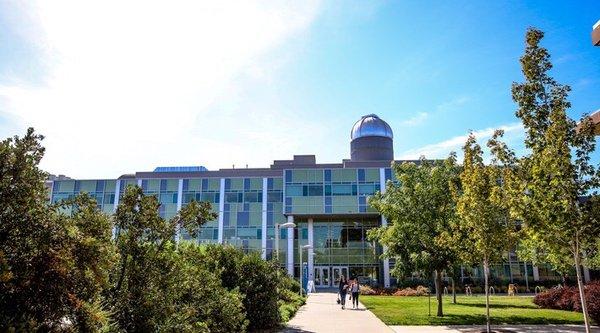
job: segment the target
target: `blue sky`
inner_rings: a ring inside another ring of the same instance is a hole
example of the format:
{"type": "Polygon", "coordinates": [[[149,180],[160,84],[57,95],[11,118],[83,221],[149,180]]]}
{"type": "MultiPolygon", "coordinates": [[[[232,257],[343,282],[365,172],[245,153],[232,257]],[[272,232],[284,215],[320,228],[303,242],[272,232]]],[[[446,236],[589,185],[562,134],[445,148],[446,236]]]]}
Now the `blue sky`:
{"type": "Polygon", "coordinates": [[[600,108],[600,48],[590,45],[591,26],[600,19],[598,1],[415,1],[349,2],[343,1],[265,2],[179,2],[166,5],[104,1],[99,3],[57,1],[20,3],[0,0],[0,138],[20,134],[30,125],[46,136],[47,153],[42,165],[47,171],[83,178],[115,177],[124,173],[153,169],[157,165],[204,165],[211,169],[230,167],[265,167],[274,159],[286,159],[295,154],[316,154],[318,162],[336,162],[349,156],[349,129],[361,115],[375,113],[390,123],[395,133],[395,158],[443,157],[460,147],[468,130],[473,130],[484,141],[494,128],[506,128],[509,143],[521,150],[522,131],[514,114],[515,106],[509,93],[512,81],[522,81],[518,59],[523,53],[525,28],[534,26],[547,32],[542,44],[551,51],[555,79],[572,87],[570,116],[577,118],[600,108]]]}

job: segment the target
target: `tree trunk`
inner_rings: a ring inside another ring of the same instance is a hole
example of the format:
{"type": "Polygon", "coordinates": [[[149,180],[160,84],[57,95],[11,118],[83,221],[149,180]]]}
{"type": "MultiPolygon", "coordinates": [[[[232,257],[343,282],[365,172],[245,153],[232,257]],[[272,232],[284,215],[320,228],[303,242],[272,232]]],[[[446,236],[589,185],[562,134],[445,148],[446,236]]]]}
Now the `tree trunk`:
{"type": "Polygon", "coordinates": [[[581,260],[579,250],[578,252],[578,248],[575,252],[574,256],[576,269],[577,281],[580,297],[583,315],[584,315],[584,321],[585,325],[586,333],[589,333],[590,331],[589,315],[587,309],[587,303],[585,298],[584,285],[582,279],[581,269],[581,265],[580,260],[581,260]]]}
{"type": "Polygon", "coordinates": [[[486,307],[486,332],[489,333],[491,332],[490,320],[489,303],[489,293],[488,272],[489,265],[487,257],[485,258],[484,261],[484,275],[485,287],[486,307]]]}
{"type": "Polygon", "coordinates": [[[442,278],[441,271],[439,270],[435,270],[435,279],[436,297],[438,305],[437,308],[437,316],[439,317],[443,317],[443,312],[442,303],[443,299],[442,298],[443,294],[442,285],[442,278]]]}
{"type": "Polygon", "coordinates": [[[453,300],[453,304],[454,304],[458,303],[456,301],[456,295],[455,284],[455,280],[453,276],[452,279],[452,292],[453,300]]]}

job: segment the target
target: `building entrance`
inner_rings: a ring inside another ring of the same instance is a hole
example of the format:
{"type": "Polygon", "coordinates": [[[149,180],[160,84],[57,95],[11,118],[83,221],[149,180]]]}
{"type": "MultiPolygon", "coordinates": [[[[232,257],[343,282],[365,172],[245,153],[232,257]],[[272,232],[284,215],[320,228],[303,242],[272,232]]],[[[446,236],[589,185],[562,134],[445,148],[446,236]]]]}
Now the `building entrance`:
{"type": "Polygon", "coordinates": [[[323,288],[338,287],[341,275],[343,275],[348,278],[348,266],[314,266],[314,283],[316,288],[323,288]]]}

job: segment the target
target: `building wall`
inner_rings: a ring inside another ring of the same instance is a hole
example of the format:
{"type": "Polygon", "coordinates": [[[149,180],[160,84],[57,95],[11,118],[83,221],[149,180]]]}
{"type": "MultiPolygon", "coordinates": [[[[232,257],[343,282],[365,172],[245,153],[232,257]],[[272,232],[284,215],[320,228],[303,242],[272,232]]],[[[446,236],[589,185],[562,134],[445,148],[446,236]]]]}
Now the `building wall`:
{"type": "MultiPolygon", "coordinates": [[[[377,213],[375,209],[369,206],[367,201],[368,197],[380,190],[380,173],[379,168],[345,168],[341,169],[297,169],[284,171],[285,189],[285,203],[284,207],[286,214],[298,215],[321,214],[344,214],[377,213]]],[[[387,167],[386,172],[391,177],[391,170],[387,167]]]]}
{"type": "MultiPolygon", "coordinates": [[[[161,178],[78,180],[56,180],[47,182],[52,203],[86,192],[95,198],[101,211],[111,215],[128,185],[140,185],[146,194],[155,195],[161,204],[159,213],[163,218],[170,219],[176,215],[179,207],[183,207],[192,200],[209,202],[220,217],[204,225],[196,241],[203,243],[219,243],[219,224],[222,219],[222,243],[231,244],[248,251],[259,251],[267,259],[275,258],[275,225],[285,223],[287,214],[295,216],[298,227],[293,229],[294,269],[297,276],[300,268],[298,246],[308,244],[308,232],[307,217],[313,215],[314,266],[348,266],[351,274],[361,274],[375,281],[382,282],[382,262],[377,258],[381,250],[373,243],[366,239],[366,231],[381,224],[374,209],[368,205],[367,197],[381,189],[381,178],[393,180],[391,169],[369,168],[314,168],[281,170],[282,177],[236,177],[172,178],[161,178]]],[[[525,278],[525,264],[512,253],[510,262],[494,265],[491,270],[492,276],[502,279],[521,280],[525,278]]],[[[279,260],[282,265],[286,265],[288,248],[288,229],[280,229],[279,260]]],[[[540,280],[559,280],[560,276],[546,267],[536,267],[536,274],[540,280]]],[[[476,280],[480,278],[481,269],[464,269],[464,277],[476,280]]],[[[534,283],[533,266],[527,265],[527,279],[534,283]]],[[[192,240],[185,231],[181,229],[179,239],[192,240]]]]}

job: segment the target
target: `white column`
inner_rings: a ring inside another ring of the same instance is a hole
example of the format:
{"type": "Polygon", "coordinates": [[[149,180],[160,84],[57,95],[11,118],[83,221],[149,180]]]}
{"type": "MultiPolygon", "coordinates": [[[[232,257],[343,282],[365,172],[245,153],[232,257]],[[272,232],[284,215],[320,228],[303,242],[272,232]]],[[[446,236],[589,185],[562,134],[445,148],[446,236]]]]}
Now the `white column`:
{"type": "Polygon", "coordinates": [[[533,270],[533,277],[534,281],[539,281],[539,271],[538,267],[534,265],[532,268],[533,270]]]}
{"type": "MultiPolygon", "coordinates": [[[[116,212],[118,206],[120,193],[120,188],[121,180],[117,180],[116,182],[115,189],[115,196],[114,200],[113,213],[117,213],[116,212]]],[[[113,239],[116,238],[117,230],[116,226],[113,226],[113,235],[112,233],[113,239]]]]}
{"type": "MultiPolygon", "coordinates": [[[[177,204],[177,213],[178,211],[178,214],[182,207],[183,181],[183,179],[179,179],[178,181],[178,185],[177,204]]],[[[178,223],[176,227],[175,234],[175,243],[179,242],[180,234],[180,223],[178,223]]]]}
{"type": "Polygon", "coordinates": [[[268,182],[268,178],[263,178],[262,195],[262,229],[261,236],[262,234],[261,243],[261,256],[263,260],[266,260],[267,254],[267,200],[268,182]]]}
{"type": "MultiPolygon", "coordinates": [[[[389,258],[388,260],[387,258],[383,260],[383,269],[384,287],[389,289],[390,285],[390,271],[389,258]]],[[[385,176],[385,168],[380,168],[380,189],[381,193],[385,193],[386,188],[385,187],[386,183],[385,176]]],[[[387,226],[387,221],[383,215],[381,217],[381,225],[383,226],[387,226]]],[[[386,248],[386,247],[382,248],[385,252],[386,248]]]]}
{"type": "MultiPolygon", "coordinates": [[[[292,227],[288,227],[287,230],[287,269],[288,275],[292,276],[293,278],[294,274],[294,245],[293,247],[294,241],[294,228],[292,227]]],[[[289,223],[293,223],[294,219],[293,215],[289,215],[287,218],[287,222],[289,223]]]]}
{"type": "Polygon", "coordinates": [[[584,283],[585,282],[587,283],[591,281],[589,269],[588,267],[583,266],[584,283]]]}
{"type": "Polygon", "coordinates": [[[114,203],[113,212],[116,212],[117,206],[118,208],[120,193],[120,188],[121,180],[116,180],[115,190],[115,194],[114,203]]]}
{"type": "Polygon", "coordinates": [[[311,247],[308,250],[308,256],[307,260],[308,266],[308,281],[313,281],[314,277],[313,275],[314,273],[314,252],[313,223],[313,219],[309,217],[308,222],[308,243],[311,247]]]}
{"type": "Polygon", "coordinates": [[[224,217],[225,185],[225,179],[221,177],[220,182],[219,206],[218,223],[218,243],[222,244],[223,242],[223,231],[224,217]]]}

